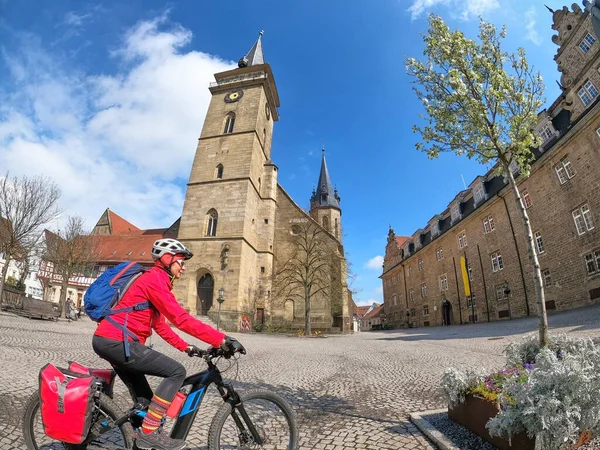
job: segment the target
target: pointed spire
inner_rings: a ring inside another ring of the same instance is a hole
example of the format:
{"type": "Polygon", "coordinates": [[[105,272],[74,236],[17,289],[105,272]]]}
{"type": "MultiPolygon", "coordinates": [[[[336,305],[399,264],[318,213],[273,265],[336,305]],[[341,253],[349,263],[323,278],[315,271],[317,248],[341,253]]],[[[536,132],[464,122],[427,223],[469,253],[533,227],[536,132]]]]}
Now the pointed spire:
{"type": "Polygon", "coordinates": [[[552,13],[556,12],[555,11],[546,5],[543,5],[552,13]]]}
{"type": "Polygon", "coordinates": [[[264,57],[262,47],[262,43],[261,38],[264,33],[264,30],[261,30],[257,40],[248,53],[238,61],[238,66],[239,68],[264,64],[264,57]]]}
{"type": "Polygon", "coordinates": [[[334,190],[329,176],[325,156],[325,149],[323,146],[322,151],[322,161],[319,179],[316,192],[314,192],[310,202],[317,205],[317,207],[332,207],[340,209],[340,198],[336,189],[334,190]]]}

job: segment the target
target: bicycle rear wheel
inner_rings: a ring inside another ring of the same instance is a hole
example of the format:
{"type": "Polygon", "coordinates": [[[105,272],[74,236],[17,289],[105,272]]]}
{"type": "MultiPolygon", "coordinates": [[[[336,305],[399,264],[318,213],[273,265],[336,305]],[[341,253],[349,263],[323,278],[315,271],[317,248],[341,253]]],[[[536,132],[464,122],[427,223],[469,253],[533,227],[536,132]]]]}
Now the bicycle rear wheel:
{"type": "Polygon", "coordinates": [[[258,389],[240,394],[241,404],[232,409],[230,404],[226,403],[221,406],[214,417],[209,430],[208,439],[208,450],[236,449],[296,450],[298,446],[298,429],[295,415],[289,404],[280,395],[270,391],[258,389]],[[253,426],[263,443],[257,442],[252,432],[253,426]],[[247,413],[250,423],[246,421],[240,411],[241,407],[247,413]],[[235,414],[241,423],[241,428],[234,419],[233,414],[235,414]]]}
{"type": "MultiPolygon", "coordinates": [[[[128,450],[133,449],[134,432],[129,422],[108,431],[89,443],[77,445],[58,442],[49,437],[45,434],[41,416],[39,395],[37,391],[31,395],[26,404],[23,416],[23,437],[28,450],[128,450]]],[[[109,424],[124,415],[109,397],[102,395],[99,400],[100,420],[109,424]]],[[[94,423],[90,429],[94,430],[94,423]]]]}

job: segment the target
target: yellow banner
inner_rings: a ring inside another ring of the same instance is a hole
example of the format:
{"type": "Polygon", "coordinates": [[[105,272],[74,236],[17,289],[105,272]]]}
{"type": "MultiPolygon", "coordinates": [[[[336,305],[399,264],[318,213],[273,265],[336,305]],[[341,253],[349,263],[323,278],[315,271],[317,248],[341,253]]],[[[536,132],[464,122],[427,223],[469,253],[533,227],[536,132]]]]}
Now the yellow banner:
{"type": "Polygon", "coordinates": [[[465,293],[466,296],[470,296],[471,294],[470,290],[470,286],[467,269],[466,261],[465,257],[461,257],[460,259],[462,276],[463,277],[463,281],[465,293]]]}

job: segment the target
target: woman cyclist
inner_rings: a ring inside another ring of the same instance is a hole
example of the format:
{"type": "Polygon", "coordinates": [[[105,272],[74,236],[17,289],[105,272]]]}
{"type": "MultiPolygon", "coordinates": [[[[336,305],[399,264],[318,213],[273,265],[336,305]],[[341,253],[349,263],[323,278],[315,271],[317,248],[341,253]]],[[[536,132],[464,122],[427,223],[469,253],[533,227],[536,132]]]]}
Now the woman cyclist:
{"type": "Polygon", "coordinates": [[[116,372],[128,388],[135,402],[149,404],[148,410],[136,438],[136,444],[138,449],[171,450],[182,450],[186,443],[179,439],[172,439],[161,432],[162,419],[185,378],[186,372],[182,364],[146,346],[145,342],[154,330],[166,341],[174,347],[191,355],[197,352],[199,348],[189,344],[173,331],[166,320],[182,331],[216,347],[222,347],[225,351],[246,353],[243,346],[237,341],[196,319],[182,308],[171,291],[175,280],[180,278],[185,268],[185,261],[194,255],[180,242],[173,239],[159,239],[153,245],[151,254],[156,264],[134,281],[118,304],[117,309],[126,308],[148,301],[151,305],[149,309],[118,313],[111,316],[111,320],[102,320],[96,330],[92,343],[94,351],[113,366],[116,372]],[[151,375],[163,378],[156,391],[152,392],[145,375],[151,375]],[[125,338],[129,346],[129,358],[125,354],[125,338]],[[122,326],[116,326],[113,321],[122,326]]]}

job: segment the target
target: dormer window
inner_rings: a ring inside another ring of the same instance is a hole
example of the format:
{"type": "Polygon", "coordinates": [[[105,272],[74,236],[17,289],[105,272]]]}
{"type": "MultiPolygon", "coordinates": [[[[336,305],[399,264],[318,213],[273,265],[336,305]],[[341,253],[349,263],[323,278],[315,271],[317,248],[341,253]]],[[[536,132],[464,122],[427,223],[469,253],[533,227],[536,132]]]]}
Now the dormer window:
{"type": "Polygon", "coordinates": [[[539,133],[539,137],[543,140],[542,144],[544,144],[554,137],[554,133],[552,129],[551,125],[548,124],[543,127],[542,128],[539,133]]]}
{"type": "Polygon", "coordinates": [[[591,48],[596,41],[596,40],[590,33],[586,33],[585,37],[582,40],[579,45],[579,47],[583,52],[584,53],[588,53],[591,48]]]}
{"type": "Polygon", "coordinates": [[[459,204],[457,203],[452,206],[450,211],[451,215],[451,221],[453,224],[457,222],[460,218],[460,211],[459,204]]]}
{"type": "Polygon", "coordinates": [[[476,204],[478,204],[485,200],[485,190],[482,182],[474,188],[473,195],[475,203],[476,204]]]}
{"type": "Polygon", "coordinates": [[[436,221],[432,223],[431,228],[431,233],[432,237],[435,236],[437,236],[439,233],[439,223],[436,219],[436,221]]]}

